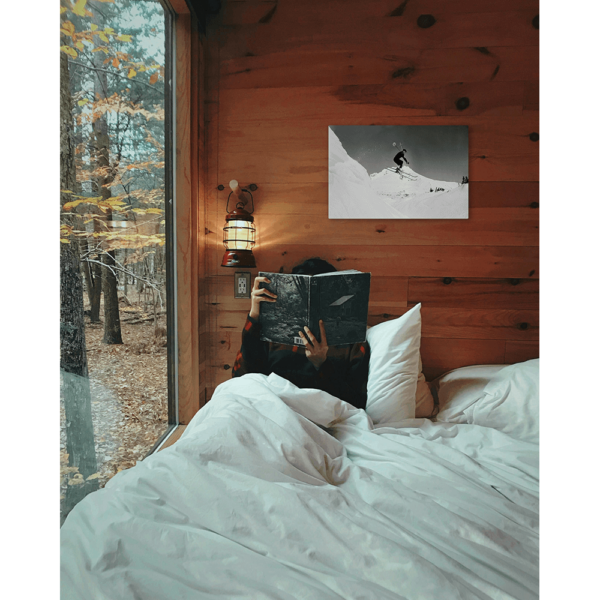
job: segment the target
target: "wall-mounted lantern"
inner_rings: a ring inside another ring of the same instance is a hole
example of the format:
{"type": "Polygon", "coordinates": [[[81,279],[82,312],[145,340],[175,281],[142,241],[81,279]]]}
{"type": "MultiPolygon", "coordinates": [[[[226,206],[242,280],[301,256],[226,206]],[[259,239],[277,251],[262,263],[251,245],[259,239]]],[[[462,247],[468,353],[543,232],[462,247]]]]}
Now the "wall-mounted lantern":
{"type": "Polygon", "coordinates": [[[252,250],[255,244],[255,234],[254,217],[250,214],[254,211],[253,196],[249,190],[240,188],[236,180],[231,180],[229,184],[231,191],[228,197],[226,223],[223,229],[223,241],[226,251],[221,266],[226,267],[245,267],[252,268],[257,266],[252,250]],[[232,194],[236,202],[235,208],[229,213],[229,202],[232,194]],[[250,195],[252,206],[251,212],[244,209],[249,200],[245,193],[250,195]]]}

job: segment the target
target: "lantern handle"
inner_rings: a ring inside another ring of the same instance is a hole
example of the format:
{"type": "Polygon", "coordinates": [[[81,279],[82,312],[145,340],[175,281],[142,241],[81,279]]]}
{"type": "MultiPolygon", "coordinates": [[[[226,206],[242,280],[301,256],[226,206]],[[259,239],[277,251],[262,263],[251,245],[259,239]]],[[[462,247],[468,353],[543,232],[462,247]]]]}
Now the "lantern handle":
{"type": "MultiPolygon", "coordinates": [[[[249,189],[244,188],[240,188],[242,192],[247,192],[250,196],[252,203],[252,210],[247,212],[251,213],[252,214],[254,210],[253,196],[249,189]]],[[[236,205],[236,208],[245,208],[245,204],[247,203],[240,200],[239,199],[236,205]]],[[[227,201],[226,210],[227,213],[229,213],[229,209],[228,208],[229,204],[229,200],[232,194],[233,194],[233,189],[229,194],[227,201]]]]}

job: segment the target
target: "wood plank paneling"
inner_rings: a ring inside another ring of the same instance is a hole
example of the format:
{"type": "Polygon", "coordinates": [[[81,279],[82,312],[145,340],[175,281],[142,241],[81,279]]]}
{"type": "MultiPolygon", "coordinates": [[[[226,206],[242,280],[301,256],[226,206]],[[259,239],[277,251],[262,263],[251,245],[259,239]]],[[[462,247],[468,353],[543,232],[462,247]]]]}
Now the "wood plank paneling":
{"type": "Polygon", "coordinates": [[[539,281],[535,279],[514,279],[438,278],[415,277],[408,280],[408,300],[411,305],[421,302],[424,306],[433,307],[454,307],[458,308],[466,306],[474,308],[506,308],[538,310],[539,306],[539,281]]]}
{"type": "Polygon", "coordinates": [[[536,210],[539,208],[539,182],[535,181],[527,182],[506,181],[490,182],[469,181],[469,209],[480,208],[505,207],[526,207],[536,210]]]}
{"type": "MultiPolygon", "coordinates": [[[[425,84],[405,83],[401,81],[374,85],[323,85],[318,87],[249,89],[243,91],[246,121],[282,121],[283,125],[308,119],[322,119],[323,125],[338,124],[343,120],[364,117],[366,107],[372,121],[379,118],[433,116],[467,116],[492,117],[520,116],[523,112],[525,103],[526,83],[522,81],[474,83],[425,84]],[[459,110],[456,105],[457,99],[469,97],[469,107],[459,110]],[[310,102],[318,102],[316,109],[310,102]]],[[[240,93],[240,89],[226,89],[221,91],[221,97],[226,108],[221,114],[223,124],[234,123],[240,119],[240,107],[236,100],[240,93]]]]}
{"type": "Polygon", "coordinates": [[[423,366],[423,372],[427,380],[429,381],[450,370],[464,366],[480,364],[505,364],[504,356],[506,342],[502,340],[486,340],[427,338],[421,338],[421,354],[423,366]]]}
{"type": "Polygon", "coordinates": [[[310,214],[296,215],[293,220],[287,215],[273,215],[269,220],[269,226],[257,230],[257,241],[260,245],[271,246],[286,242],[292,244],[318,244],[322,246],[335,246],[355,244],[359,246],[380,245],[403,245],[514,246],[534,246],[538,244],[538,213],[528,208],[496,208],[492,209],[470,209],[468,219],[421,219],[417,220],[399,219],[328,219],[310,214]]]}
{"type": "Polygon", "coordinates": [[[176,168],[175,178],[177,245],[177,319],[178,341],[178,387],[179,419],[181,423],[187,423],[199,409],[200,390],[199,385],[198,319],[198,191],[197,186],[198,169],[196,149],[196,132],[192,126],[197,123],[198,100],[192,92],[192,84],[194,57],[192,50],[193,25],[190,15],[180,14],[175,22],[177,42],[176,57],[176,168]],[[193,95],[197,101],[192,104],[193,95]]]}
{"type": "MultiPolygon", "coordinates": [[[[277,121],[255,122],[243,119],[243,111],[240,103],[235,120],[220,121],[219,166],[219,179],[227,181],[232,178],[245,181],[259,181],[271,183],[291,183],[328,182],[328,125],[337,124],[368,125],[372,124],[385,125],[398,124],[398,117],[375,118],[363,117],[348,120],[340,117],[335,124],[317,117],[299,121],[291,121],[283,125],[277,121]]],[[[476,181],[537,181],[539,177],[539,145],[530,139],[530,133],[539,131],[537,113],[525,113],[518,117],[456,117],[406,117],[402,121],[406,125],[469,125],[469,179],[476,181]]]]}
{"type": "MultiPolygon", "coordinates": [[[[346,49],[317,52],[309,48],[294,49],[284,53],[271,53],[257,56],[246,54],[221,62],[222,87],[229,90],[244,89],[249,92],[267,88],[273,90],[289,88],[299,91],[303,88],[317,86],[344,86],[373,87],[377,85],[428,84],[435,86],[451,83],[523,82],[538,79],[539,54],[537,46],[474,48],[409,49],[403,48],[391,54],[387,47],[376,46],[369,50],[365,48],[346,49]]],[[[415,93],[407,92],[415,99],[415,93]]]]}
{"type": "Polygon", "coordinates": [[[539,357],[539,342],[533,341],[508,341],[506,344],[505,363],[509,364],[521,362],[539,357]]]}
{"type": "MultiPolygon", "coordinates": [[[[285,183],[261,183],[256,193],[261,202],[256,205],[255,215],[259,231],[262,217],[266,215],[272,216],[297,215],[308,214],[328,219],[328,184],[324,182],[316,183],[296,184],[292,186],[285,183]]],[[[510,181],[488,182],[471,181],[469,185],[469,209],[488,208],[527,208],[537,211],[539,204],[539,182],[516,182],[510,181]]],[[[219,208],[217,219],[210,228],[222,238],[222,227],[224,223],[225,209],[228,193],[228,188],[222,191],[216,189],[217,183],[228,183],[223,180],[213,184],[215,189],[210,191],[210,202],[219,208]]],[[[252,181],[241,183],[242,187],[249,185],[252,181]]],[[[538,213],[534,212],[532,218],[538,219],[538,213]]]]}
{"type": "Polygon", "coordinates": [[[348,246],[284,245],[261,246],[254,253],[262,271],[290,272],[292,267],[303,260],[317,254],[330,262],[339,269],[354,269],[370,272],[376,276],[453,277],[537,278],[538,260],[538,247],[508,246],[501,247],[483,246],[348,246]]]}
{"type": "Polygon", "coordinates": [[[375,16],[399,18],[415,18],[422,14],[431,14],[438,15],[448,12],[450,7],[455,14],[478,13],[506,11],[530,11],[532,15],[537,14],[538,6],[537,0],[466,0],[449,4],[447,0],[412,0],[408,2],[401,0],[372,0],[368,2],[361,0],[339,0],[317,3],[312,0],[229,0],[223,7],[222,24],[227,25],[244,25],[271,22],[279,10],[278,19],[303,19],[311,22],[330,18],[334,12],[340,21],[345,17],[355,21],[375,16]]]}
{"type": "Polygon", "coordinates": [[[537,46],[539,42],[539,31],[532,27],[532,20],[537,12],[531,10],[460,14],[454,11],[455,2],[448,2],[445,14],[437,14],[435,26],[424,29],[417,25],[418,14],[408,18],[392,18],[384,16],[371,16],[360,20],[349,10],[335,11],[328,0],[317,4],[325,6],[330,16],[323,20],[315,20],[313,8],[302,11],[306,19],[289,18],[285,20],[282,6],[278,8],[272,20],[268,23],[230,26],[221,30],[225,34],[221,48],[223,60],[251,54],[256,56],[301,50],[317,52],[341,51],[346,53],[367,54],[383,52],[393,55],[406,49],[472,48],[537,46]]]}
{"type": "MultiPolygon", "coordinates": [[[[422,304],[421,314],[422,318],[422,338],[482,339],[493,340],[534,341],[538,339],[539,332],[538,311],[532,310],[433,308],[422,304]]],[[[407,312],[409,308],[403,309],[390,309],[390,313],[382,313],[371,310],[368,324],[372,326],[384,321],[396,318],[407,312]]]]}
{"type": "Polygon", "coordinates": [[[207,46],[206,135],[207,152],[206,233],[207,294],[204,301],[209,317],[210,338],[205,360],[208,398],[220,383],[230,378],[250,300],[233,299],[233,270],[221,268],[223,223],[230,179],[259,185],[254,195],[257,236],[255,276],[258,270],[286,272],[303,259],[318,255],[341,269],[354,268],[372,273],[369,324],[398,317],[418,302],[422,302],[422,352],[425,375],[430,379],[453,368],[471,364],[501,364],[536,356],[539,330],[538,301],[539,144],[529,135],[539,131],[539,32],[531,23],[539,8],[534,0],[460,0],[450,3],[443,0],[326,0],[317,3],[307,0],[240,0],[227,2],[209,34],[207,46]],[[470,214],[468,220],[328,220],[328,125],[469,125],[470,214]],[[430,13],[437,21],[429,28],[418,27],[417,18],[430,13]],[[468,107],[460,111],[456,100],[469,97],[468,107]]]}

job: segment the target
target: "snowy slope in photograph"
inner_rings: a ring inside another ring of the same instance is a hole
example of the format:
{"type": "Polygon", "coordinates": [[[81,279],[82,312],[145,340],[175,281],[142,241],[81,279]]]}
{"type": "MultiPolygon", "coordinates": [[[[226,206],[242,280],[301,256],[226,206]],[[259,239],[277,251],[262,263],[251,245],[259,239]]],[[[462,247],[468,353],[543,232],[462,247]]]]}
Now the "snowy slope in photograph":
{"type": "Polygon", "coordinates": [[[462,184],[431,179],[423,176],[413,170],[406,163],[399,174],[386,169],[370,176],[373,189],[386,198],[391,207],[405,214],[407,218],[468,218],[468,184],[462,184]]]}
{"type": "Polygon", "coordinates": [[[432,218],[457,219],[468,218],[468,184],[435,180],[422,176],[405,164],[399,174],[387,169],[369,176],[366,170],[360,163],[349,156],[334,132],[329,128],[329,218],[432,218]]]}
{"type": "Polygon", "coordinates": [[[336,135],[330,128],[329,133],[329,218],[406,218],[406,216],[397,209],[391,207],[386,196],[380,194],[372,186],[372,182],[365,168],[349,156],[336,135]]]}

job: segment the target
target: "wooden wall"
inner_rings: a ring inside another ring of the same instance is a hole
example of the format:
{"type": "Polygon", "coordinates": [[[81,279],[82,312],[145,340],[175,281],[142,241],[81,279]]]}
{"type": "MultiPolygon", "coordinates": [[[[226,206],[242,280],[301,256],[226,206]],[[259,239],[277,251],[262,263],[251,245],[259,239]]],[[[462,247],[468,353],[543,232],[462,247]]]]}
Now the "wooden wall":
{"type": "Polygon", "coordinates": [[[180,423],[187,424],[205,402],[207,383],[205,364],[207,330],[205,254],[206,250],[205,218],[206,212],[204,204],[206,180],[205,123],[204,111],[205,83],[204,48],[207,42],[200,35],[197,24],[184,0],[170,0],[177,15],[175,22],[176,54],[175,59],[175,139],[176,165],[174,183],[176,202],[177,247],[176,252],[177,288],[177,333],[178,355],[177,373],[178,393],[178,414],[180,423]]]}
{"type": "Polygon", "coordinates": [[[399,316],[416,303],[423,302],[422,355],[425,375],[430,379],[447,370],[468,364],[511,363],[538,356],[538,0],[319,0],[228,0],[208,28],[205,53],[206,203],[207,357],[204,364],[209,396],[218,384],[230,378],[250,300],[233,299],[233,270],[219,267],[223,252],[222,238],[229,179],[237,179],[242,185],[257,184],[255,217],[258,231],[257,270],[288,271],[301,259],[317,255],[341,268],[355,268],[373,273],[369,324],[399,316]],[[468,124],[469,142],[470,218],[465,220],[328,220],[328,125],[468,124]]]}

